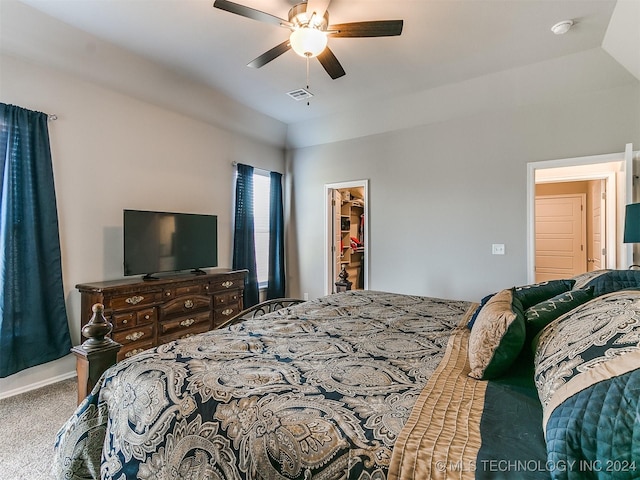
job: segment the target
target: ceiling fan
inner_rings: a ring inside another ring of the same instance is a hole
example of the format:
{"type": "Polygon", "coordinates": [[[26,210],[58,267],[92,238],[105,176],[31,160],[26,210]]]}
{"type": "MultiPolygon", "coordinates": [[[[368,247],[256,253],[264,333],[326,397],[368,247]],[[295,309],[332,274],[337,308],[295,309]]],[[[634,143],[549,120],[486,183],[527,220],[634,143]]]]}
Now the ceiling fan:
{"type": "Polygon", "coordinates": [[[290,29],[291,33],[288,39],[251,61],[248,66],[255,68],[260,68],[292,48],[297,54],[308,59],[316,57],[333,80],[345,75],[345,71],[333,53],[327,45],[328,37],[373,37],[396,36],[401,34],[403,26],[403,20],[366,21],[329,25],[329,15],[327,8],[331,0],[309,0],[298,4],[289,9],[288,20],[245,6],[226,0],[215,0],[214,7],[245,17],[290,29]]]}

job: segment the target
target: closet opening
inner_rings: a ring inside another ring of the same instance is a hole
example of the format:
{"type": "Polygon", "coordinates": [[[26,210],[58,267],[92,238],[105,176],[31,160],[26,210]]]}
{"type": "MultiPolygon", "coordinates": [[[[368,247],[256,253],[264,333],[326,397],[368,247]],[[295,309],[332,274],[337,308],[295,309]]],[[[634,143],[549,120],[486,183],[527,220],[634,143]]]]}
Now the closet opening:
{"type": "Polygon", "coordinates": [[[325,184],[326,215],[325,230],[326,234],[325,257],[325,294],[348,290],[361,290],[368,289],[369,264],[368,259],[369,246],[368,231],[368,180],[363,180],[356,181],[325,184]]]}

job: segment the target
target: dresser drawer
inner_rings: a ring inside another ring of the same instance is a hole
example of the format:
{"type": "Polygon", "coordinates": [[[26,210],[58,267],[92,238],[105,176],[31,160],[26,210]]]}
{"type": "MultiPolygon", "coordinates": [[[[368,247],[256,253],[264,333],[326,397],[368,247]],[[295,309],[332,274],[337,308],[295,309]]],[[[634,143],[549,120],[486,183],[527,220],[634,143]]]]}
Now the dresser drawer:
{"type": "Polygon", "coordinates": [[[230,306],[239,305],[240,295],[239,291],[231,291],[233,292],[217,293],[213,296],[214,302],[214,307],[219,308],[225,306],[230,306]]]}
{"type": "Polygon", "coordinates": [[[210,283],[209,291],[222,291],[232,289],[239,289],[244,288],[244,275],[230,275],[225,278],[217,279],[210,283]]]}
{"type": "Polygon", "coordinates": [[[153,340],[151,339],[144,342],[141,342],[125,345],[122,347],[117,356],[117,361],[120,361],[142,352],[151,348],[153,348],[154,344],[153,340]]]}
{"type": "Polygon", "coordinates": [[[214,328],[223,322],[240,312],[241,310],[240,306],[237,304],[233,305],[227,305],[227,306],[215,309],[214,316],[214,328]]]}
{"type": "Polygon", "coordinates": [[[146,325],[122,331],[112,333],[112,339],[117,342],[123,345],[140,341],[144,341],[149,340],[153,341],[154,333],[154,324],[146,325]]]}
{"type": "Polygon", "coordinates": [[[198,295],[207,293],[207,289],[205,289],[203,284],[198,284],[194,285],[180,285],[169,288],[164,288],[162,295],[165,301],[186,295],[198,295]]]}
{"type": "Polygon", "coordinates": [[[131,294],[119,296],[115,296],[104,303],[107,303],[104,308],[109,308],[114,311],[127,310],[136,307],[152,305],[160,301],[162,298],[161,292],[147,292],[136,294],[131,294]]]}
{"type": "Polygon", "coordinates": [[[211,301],[209,296],[201,295],[190,295],[188,296],[181,296],[165,303],[161,308],[161,320],[171,316],[187,314],[191,312],[194,312],[211,309],[211,301]]]}
{"type": "Polygon", "coordinates": [[[164,344],[175,340],[182,339],[190,337],[199,333],[203,333],[209,330],[209,324],[201,324],[192,327],[187,330],[180,330],[170,334],[159,337],[159,344],[164,344]]]}
{"type": "Polygon", "coordinates": [[[178,317],[168,321],[161,322],[159,326],[159,335],[165,335],[178,330],[185,330],[189,329],[193,326],[205,326],[209,329],[211,321],[211,311],[207,311],[183,317],[178,317]]]}
{"type": "Polygon", "coordinates": [[[138,325],[142,325],[155,322],[157,318],[156,309],[153,307],[140,310],[112,314],[111,319],[115,329],[130,328],[138,325]]]}

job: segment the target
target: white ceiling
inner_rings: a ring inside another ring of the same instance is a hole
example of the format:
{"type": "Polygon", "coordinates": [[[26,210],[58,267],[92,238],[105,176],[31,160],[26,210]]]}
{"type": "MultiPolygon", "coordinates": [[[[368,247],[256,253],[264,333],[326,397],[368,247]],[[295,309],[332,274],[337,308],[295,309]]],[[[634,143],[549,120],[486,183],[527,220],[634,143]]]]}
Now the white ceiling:
{"type": "MultiPolygon", "coordinates": [[[[402,36],[378,38],[330,38],[329,45],[346,71],[346,76],[332,80],[314,58],[311,62],[309,88],[315,95],[310,104],[293,100],[285,93],[306,86],[306,61],[291,50],[260,69],[248,68],[246,63],[288,38],[288,30],[212,8],[213,0],[19,0],[24,4],[92,35],[143,57],[210,87],[247,106],[292,127],[303,125],[340,112],[365,112],[372,103],[397,97],[405,99],[437,91],[441,87],[545,62],[561,62],[562,58],[601,47],[616,4],[615,0],[334,0],[329,4],[330,24],[366,20],[404,19],[402,36]],[[556,36],[549,30],[552,25],[564,19],[572,19],[576,26],[566,35],[556,36]]],[[[237,0],[242,4],[284,18],[296,0],[237,0]]]]}

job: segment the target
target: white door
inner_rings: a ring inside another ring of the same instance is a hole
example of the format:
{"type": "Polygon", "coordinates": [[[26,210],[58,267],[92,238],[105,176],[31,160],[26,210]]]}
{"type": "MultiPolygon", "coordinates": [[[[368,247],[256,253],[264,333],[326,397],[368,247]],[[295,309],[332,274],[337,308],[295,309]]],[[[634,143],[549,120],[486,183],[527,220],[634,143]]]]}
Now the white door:
{"type": "Polygon", "coordinates": [[[587,265],[586,246],[586,214],[585,209],[586,197],[583,193],[573,195],[559,195],[539,196],[535,197],[535,229],[536,233],[535,272],[537,282],[555,279],[569,278],[578,274],[586,272],[587,265]]]}

